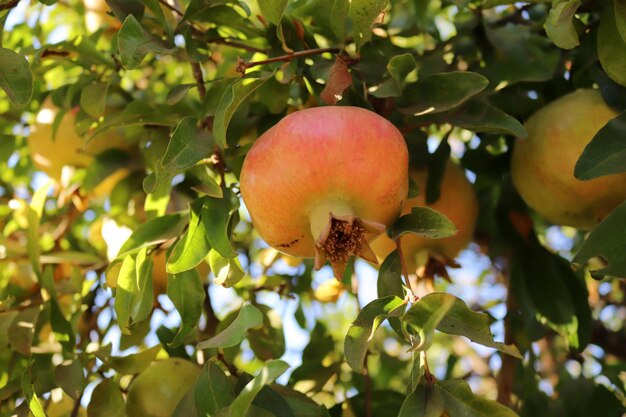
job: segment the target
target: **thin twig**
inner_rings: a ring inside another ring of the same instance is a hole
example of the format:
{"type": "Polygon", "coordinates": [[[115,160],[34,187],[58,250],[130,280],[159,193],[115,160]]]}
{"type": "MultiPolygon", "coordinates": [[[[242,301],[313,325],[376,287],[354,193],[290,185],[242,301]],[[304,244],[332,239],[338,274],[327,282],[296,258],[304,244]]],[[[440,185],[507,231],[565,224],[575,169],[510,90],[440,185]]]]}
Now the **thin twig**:
{"type": "Polygon", "coordinates": [[[232,364],[227,361],[224,356],[221,352],[217,354],[217,359],[224,364],[230,373],[232,375],[236,377],[240,375],[236,367],[232,364]]]}
{"type": "Polygon", "coordinates": [[[433,384],[437,381],[436,380],[434,376],[431,372],[428,364],[427,355],[426,351],[422,351],[421,353],[423,365],[424,365],[424,377],[427,383],[432,384],[433,384]]]}
{"type": "Polygon", "coordinates": [[[204,100],[206,93],[206,88],[204,84],[204,80],[202,70],[200,64],[197,62],[191,62],[191,65],[194,78],[196,82],[199,94],[202,100],[204,100]]]}
{"type": "Polygon", "coordinates": [[[405,282],[406,287],[411,292],[408,295],[410,303],[415,303],[420,298],[415,294],[415,290],[413,287],[409,278],[408,270],[403,253],[401,245],[401,237],[397,237],[395,241],[397,250],[401,265],[402,272],[405,282]]]}
{"type": "Polygon", "coordinates": [[[166,7],[166,8],[170,10],[176,14],[180,17],[182,17],[185,15],[175,7],[167,2],[166,0],[159,0],[159,3],[166,7]]]}
{"type": "Polygon", "coordinates": [[[369,373],[368,364],[369,351],[367,351],[364,360],[364,367],[365,391],[365,417],[372,417],[372,395],[371,378],[369,373]]]}
{"type": "Polygon", "coordinates": [[[18,5],[20,0],[12,0],[7,3],[3,4],[0,4],[0,11],[3,10],[8,10],[13,8],[17,6],[18,5]]]}
{"type": "Polygon", "coordinates": [[[73,406],[70,417],[76,417],[80,414],[79,413],[81,406],[81,401],[83,394],[83,392],[80,392],[80,393],[76,399],[73,406]]]}
{"type": "Polygon", "coordinates": [[[317,55],[324,53],[337,53],[341,51],[341,48],[337,47],[331,47],[327,48],[321,48],[299,51],[288,54],[257,61],[247,62],[240,60],[237,67],[237,71],[244,74],[247,69],[257,66],[280,62],[288,62],[293,60],[299,58],[317,55]]]}
{"type": "MultiPolygon", "coordinates": [[[[505,354],[501,354],[502,364],[500,371],[497,378],[497,401],[506,406],[512,406],[512,394],[517,364],[517,360],[513,357],[505,354]]],[[[506,270],[501,272],[507,277],[507,289],[506,306],[507,314],[504,320],[504,344],[511,344],[515,343],[511,320],[512,315],[516,307],[515,301],[510,283],[510,275],[506,270]]]]}
{"type": "Polygon", "coordinates": [[[268,51],[265,49],[252,46],[239,42],[231,40],[227,38],[210,38],[205,40],[207,43],[218,44],[229,46],[235,48],[242,49],[251,52],[265,53],[268,51]]]}

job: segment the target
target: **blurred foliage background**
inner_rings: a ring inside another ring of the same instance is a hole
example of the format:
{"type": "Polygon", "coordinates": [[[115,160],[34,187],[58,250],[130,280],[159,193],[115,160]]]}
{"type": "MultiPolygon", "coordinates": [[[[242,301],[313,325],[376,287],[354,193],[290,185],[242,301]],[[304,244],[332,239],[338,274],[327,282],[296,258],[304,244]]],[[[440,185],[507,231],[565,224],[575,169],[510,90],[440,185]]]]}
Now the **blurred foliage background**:
{"type": "Polygon", "coordinates": [[[624,171],[626,88],[626,3],[618,1],[394,0],[106,0],[0,0],[0,415],[70,416],[208,415],[231,416],[510,416],[620,416],[624,412],[626,383],[625,283],[626,211],[624,203],[591,232],[552,224],[526,206],[512,185],[509,166],[514,143],[527,135],[523,124],[537,109],[577,89],[596,88],[622,121],[598,139],[600,145],[588,159],[599,175],[624,171]],[[413,168],[427,167],[430,179],[419,189],[429,203],[445,193],[443,177],[448,159],[463,167],[477,197],[478,215],[472,241],[453,261],[447,253],[409,254],[421,269],[408,271],[422,292],[446,292],[462,299],[472,310],[489,314],[493,339],[517,346],[523,359],[429,328],[407,313],[401,320],[429,341],[427,373],[423,353],[408,350],[416,335],[401,332],[399,315],[378,307],[375,300],[403,299],[398,261],[379,268],[356,259],[336,283],[328,266],[313,272],[313,261],[290,258],[267,246],[256,233],[238,193],[238,178],[245,155],[256,138],[290,112],[330,104],[366,107],[393,122],[405,136],[413,168]],[[391,316],[372,336],[349,348],[345,338],[358,315],[365,312],[391,316]],[[365,356],[365,369],[350,367],[354,354],[365,356]],[[608,173],[601,163],[615,155],[617,170],[608,173]]]}

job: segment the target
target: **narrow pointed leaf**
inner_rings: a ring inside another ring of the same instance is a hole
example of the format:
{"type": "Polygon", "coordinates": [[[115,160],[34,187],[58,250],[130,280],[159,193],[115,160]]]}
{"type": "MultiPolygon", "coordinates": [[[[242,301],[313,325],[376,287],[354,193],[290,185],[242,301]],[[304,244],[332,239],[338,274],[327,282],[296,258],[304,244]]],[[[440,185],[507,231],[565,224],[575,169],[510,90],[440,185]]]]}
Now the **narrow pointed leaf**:
{"type": "Polygon", "coordinates": [[[241,309],[233,322],[221,332],[215,336],[198,344],[198,349],[205,349],[221,347],[225,348],[237,345],[242,341],[248,329],[261,327],[263,323],[263,316],[260,310],[256,307],[250,304],[245,304],[241,309]]]}
{"type": "Polygon", "coordinates": [[[33,77],[30,65],[27,59],[23,56],[9,49],[4,48],[0,48],[0,88],[6,93],[13,105],[19,108],[23,108],[31,99],[33,92],[33,77]]]}
{"type": "Polygon", "coordinates": [[[433,239],[449,237],[454,235],[457,231],[456,226],[444,215],[434,210],[427,207],[413,207],[411,213],[400,217],[390,228],[388,232],[391,238],[394,239],[404,234],[409,233],[415,234],[433,239]]]}
{"type": "Polygon", "coordinates": [[[170,344],[170,346],[175,347],[185,342],[185,338],[195,329],[202,313],[202,306],[206,295],[198,272],[195,268],[178,274],[168,274],[167,294],[176,308],[181,318],[181,324],[178,332],[170,344]]]}
{"type": "Polygon", "coordinates": [[[395,296],[388,296],[373,301],[364,307],[350,327],[346,336],[344,344],[344,349],[347,361],[351,368],[357,372],[362,372],[363,368],[363,364],[366,354],[368,346],[368,342],[372,337],[376,329],[389,317],[399,316],[402,312],[402,308],[405,304],[404,300],[395,296]]]}

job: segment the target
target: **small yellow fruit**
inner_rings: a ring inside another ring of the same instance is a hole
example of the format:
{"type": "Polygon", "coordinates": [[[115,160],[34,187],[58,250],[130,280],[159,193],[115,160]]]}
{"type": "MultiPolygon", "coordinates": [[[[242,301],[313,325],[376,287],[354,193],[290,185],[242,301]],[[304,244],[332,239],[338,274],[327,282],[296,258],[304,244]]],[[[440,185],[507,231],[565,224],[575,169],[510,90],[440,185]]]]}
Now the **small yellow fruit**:
{"type": "MultiPolygon", "coordinates": [[[[441,239],[430,239],[414,235],[407,235],[402,237],[402,247],[409,272],[413,272],[431,256],[442,257],[452,260],[472,241],[475,225],[478,214],[478,201],[472,185],[468,180],[462,168],[449,160],[440,187],[440,198],[430,205],[425,204],[425,193],[428,176],[428,170],[411,171],[410,175],[420,188],[420,195],[409,200],[404,204],[402,214],[409,214],[413,207],[425,206],[440,212],[448,217],[455,225],[458,231],[454,236],[441,239]]],[[[396,248],[396,244],[390,238],[383,234],[372,242],[372,247],[380,262],[396,248]]]]}
{"type": "Polygon", "coordinates": [[[344,285],[338,280],[333,278],[325,281],[315,290],[313,295],[314,299],[320,302],[326,303],[331,302],[336,302],[346,289],[344,285]]]}
{"type": "Polygon", "coordinates": [[[43,104],[36,118],[36,122],[31,128],[31,132],[27,139],[28,146],[33,160],[38,169],[60,182],[63,166],[86,167],[93,161],[93,156],[111,148],[126,148],[127,145],[124,138],[113,130],[96,137],[88,143],[76,131],[75,126],[77,109],[72,109],[64,114],[56,131],[56,136],[53,136],[53,126],[58,110],[48,98],[43,104]]]}
{"type": "Polygon", "coordinates": [[[182,399],[188,390],[194,386],[201,371],[200,366],[179,358],[169,358],[152,364],[134,379],[130,385],[127,397],[126,410],[127,417],[171,417],[177,405],[182,399]]]}
{"type": "Polygon", "coordinates": [[[528,135],[527,140],[519,140],[515,143],[511,163],[511,173],[513,182],[525,202],[534,210],[551,223],[571,226],[582,229],[592,228],[626,198],[626,174],[609,175],[586,181],[580,181],[574,177],[574,167],[584,149],[598,131],[611,119],[617,116],[616,112],[607,106],[598,90],[582,89],[566,95],[554,101],[532,115],[525,124],[528,135]]]}

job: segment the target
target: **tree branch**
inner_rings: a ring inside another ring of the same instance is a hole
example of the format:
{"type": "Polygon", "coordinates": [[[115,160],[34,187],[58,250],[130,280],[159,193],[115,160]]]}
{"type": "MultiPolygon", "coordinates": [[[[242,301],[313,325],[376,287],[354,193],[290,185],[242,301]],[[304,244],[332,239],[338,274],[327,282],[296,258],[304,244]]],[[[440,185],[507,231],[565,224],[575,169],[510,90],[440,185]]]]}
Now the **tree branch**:
{"type": "Polygon", "coordinates": [[[364,361],[364,365],[363,372],[364,370],[365,388],[365,417],[372,417],[372,395],[371,378],[369,373],[368,364],[369,351],[366,351],[364,361]]]}
{"type": "Polygon", "coordinates": [[[0,11],[5,10],[9,10],[15,7],[19,4],[20,0],[13,0],[7,3],[3,4],[0,4],[0,11]]]}
{"type": "Polygon", "coordinates": [[[237,67],[237,71],[244,74],[247,69],[257,66],[280,62],[289,62],[295,59],[322,54],[323,53],[337,53],[341,51],[341,48],[337,47],[330,47],[328,48],[321,48],[299,51],[288,54],[270,58],[264,60],[248,62],[241,60],[239,60],[237,67]]]}
{"type": "MultiPolygon", "coordinates": [[[[500,371],[497,378],[497,401],[506,406],[512,407],[512,394],[517,364],[517,360],[512,356],[505,354],[501,354],[502,364],[500,371]]],[[[509,274],[507,274],[507,293],[506,304],[507,314],[504,320],[504,344],[512,344],[515,342],[511,322],[511,315],[516,308],[516,304],[511,287],[509,274]]]]}
{"type": "Polygon", "coordinates": [[[204,80],[202,70],[200,64],[197,62],[191,62],[192,72],[197,85],[198,91],[201,99],[204,100],[206,93],[206,88],[204,84],[204,80]]]}

